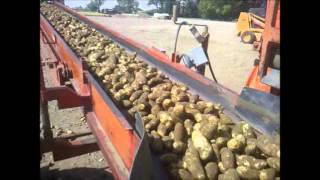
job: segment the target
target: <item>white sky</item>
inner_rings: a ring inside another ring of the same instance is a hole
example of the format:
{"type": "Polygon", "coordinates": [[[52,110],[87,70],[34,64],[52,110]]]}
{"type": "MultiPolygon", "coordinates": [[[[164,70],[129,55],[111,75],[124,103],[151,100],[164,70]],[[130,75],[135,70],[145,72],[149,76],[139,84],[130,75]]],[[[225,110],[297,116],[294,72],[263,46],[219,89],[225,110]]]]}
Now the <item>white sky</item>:
{"type": "MultiPolygon", "coordinates": [[[[91,1],[89,0],[65,0],[65,5],[66,5],[72,8],[82,6],[83,8],[91,1]]],[[[139,3],[139,8],[143,9],[141,10],[146,10],[155,9],[155,6],[151,5],[150,7],[148,4],[148,0],[137,0],[139,3]]],[[[111,9],[112,8],[117,5],[117,0],[105,0],[105,2],[101,7],[102,9],[107,8],[111,9]]]]}

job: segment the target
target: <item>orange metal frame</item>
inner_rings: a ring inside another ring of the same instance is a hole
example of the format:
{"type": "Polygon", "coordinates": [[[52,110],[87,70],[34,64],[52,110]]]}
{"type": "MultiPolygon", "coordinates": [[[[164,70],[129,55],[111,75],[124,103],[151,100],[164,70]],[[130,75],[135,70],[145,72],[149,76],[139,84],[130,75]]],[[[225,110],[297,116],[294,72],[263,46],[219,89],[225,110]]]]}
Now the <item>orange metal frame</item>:
{"type": "Polygon", "coordinates": [[[259,65],[254,67],[249,76],[246,83],[246,86],[252,88],[268,93],[271,93],[271,86],[262,83],[261,81],[262,77],[266,75],[271,69],[269,67],[270,62],[272,57],[271,58],[272,53],[270,47],[275,45],[280,45],[280,0],[268,0],[267,5],[266,14],[266,18],[265,27],[262,38],[262,42],[260,52],[260,61],[259,65]]]}
{"type": "MultiPolygon", "coordinates": [[[[89,125],[92,131],[95,135],[99,146],[106,159],[110,161],[109,164],[116,179],[128,179],[128,174],[131,170],[136,151],[140,140],[130,124],[131,122],[122,115],[120,111],[112,101],[108,99],[107,95],[92,77],[86,69],[86,67],[82,60],[76,57],[75,53],[66,47],[66,43],[45,18],[41,14],[40,21],[40,26],[41,30],[46,37],[48,39],[56,41],[56,43],[51,45],[52,47],[52,51],[58,56],[60,61],[66,64],[72,73],[73,85],[77,93],[81,95],[89,96],[89,103],[85,106],[85,110],[89,125]]],[[[133,46],[138,48],[154,58],[166,64],[171,68],[182,73],[203,84],[208,86],[212,84],[210,80],[205,78],[201,75],[186,67],[180,64],[172,63],[170,58],[155,48],[149,48],[126,37],[115,31],[93,22],[84,16],[79,14],[59,3],[55,2],[54,4],[71,14],[82,20],[89,22],[98,29],[107,32],[133,46]]],[[[230,91],[230,90],[217,83],[217,87],[221,87],[221,92],[223,89],[230,91]]]]}

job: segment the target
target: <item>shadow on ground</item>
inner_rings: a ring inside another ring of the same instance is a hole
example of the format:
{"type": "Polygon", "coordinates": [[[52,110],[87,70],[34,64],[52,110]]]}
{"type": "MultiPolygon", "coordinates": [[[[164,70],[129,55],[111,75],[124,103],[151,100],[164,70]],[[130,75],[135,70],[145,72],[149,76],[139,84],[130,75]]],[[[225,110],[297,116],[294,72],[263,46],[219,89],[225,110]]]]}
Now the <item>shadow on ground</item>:
{"type": "Polygon", "coordinates": [[[107,171],[103,168],[99,169],[95,168],[76,168],[64,170],[54,169],[49,170],[49,167],[44,167],[40,169],[41,173],[41,180],[114,180],[114,179],[111,173],[107,171]]]}

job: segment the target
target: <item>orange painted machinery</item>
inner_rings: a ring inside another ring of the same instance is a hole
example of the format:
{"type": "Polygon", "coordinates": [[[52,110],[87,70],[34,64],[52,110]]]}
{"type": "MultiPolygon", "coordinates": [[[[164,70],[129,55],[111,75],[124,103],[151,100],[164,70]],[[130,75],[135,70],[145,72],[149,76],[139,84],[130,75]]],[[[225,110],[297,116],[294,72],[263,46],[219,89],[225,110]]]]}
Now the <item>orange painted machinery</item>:
{"type": "Polygon", "coordinates": [[[280,95],[280,0],[268,0],[267,3],[265,28],[262,37],[262,45],[260,51],[260,57],[255,62],[254,67],[246,83],[246,86],[255,89],[268,93],[276,95],[280,95]]]}
{"type": "MultiPolygon", "coordinates": [[[[106,159],[115,179],[127,180],[148,179],[168,179],[168,176],[162,167],[159,158],[156,154],[151,153],[148,147],[148,140],[144,133],[141,119],[138,114],[135,118],[130,118],[112,99],[103,89],[101,85],[88,70],[86,62],[75,53],[50,23],[43,14],[40,13],[40,50],[41,64],[40,68],[41,76],[41,87],[40,91],[41,99],[41,108],[42,116],[45,120],[46,128],[45,138],[41,142],[41,153],[52,151],[54,160],[59,160],[90,152],[99,149],[106,159]],[[47,103],[52,100],[57,100],[59,109],[75,107],[82,107],[91,131],[72,135],[71,137],[53,138],[49,122],[47,103]],[[43,73],[42,75],[44,65],[48,67],[48,74],[54,83],[53,87],[47,87],[44,82],[43,73]],[[94,135],[94,139],[87,138],[83,139],[77,138],[85,136],[91,133],[94,135]]],[[[178,63],[172,63],[172,59],[155,48],[149,48],[109,28],[96,23],[58,2],[53,1],[54,5],[75,17],[80,21],[89,25],[111,39],[117,44],[125,49],[129,52],[136,52],[139,59],[156,68],[176,82],[186,84],[191,92],[199,95],[202,99],[221,104],[224,108],[224,113],[236,122],[242,120],[246,121],[261,133],[269,135],[279,132],[278,113],[267,107],[253,104],[245,99],[246,90],[241,96],[225,87],[178,63]]],[[[278,109],[277,104],[273,104],[272,108],[278,109]]],[[[262,64],[262,69],[258,72],[265,72],[262,64]]],[[[249,87],[255,81],[250,80],[249,87]]],[[[261,64],[267,62],[262,60],[261,64]]]]}

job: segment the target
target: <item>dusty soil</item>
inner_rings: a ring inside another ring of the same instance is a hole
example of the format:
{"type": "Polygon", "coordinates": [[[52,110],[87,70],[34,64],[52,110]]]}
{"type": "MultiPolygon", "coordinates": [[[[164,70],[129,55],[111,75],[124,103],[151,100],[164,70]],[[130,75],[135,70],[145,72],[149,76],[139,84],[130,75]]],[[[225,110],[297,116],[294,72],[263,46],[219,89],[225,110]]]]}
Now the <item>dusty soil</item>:
{"type": "MultiPolygon", "coordinates": [[[[42,159],[40,163],[40,168],[41,176],[42,180],[98,180],[105,179],[109,180],[114,179],[109,171],[107,163],[103,157],[102,153],[98,151],[59,161],[54,162],[53,160],[52,153],[47,153],[43,154],[42,159]]],[[[89,128],[83,113],[83,109],[80,107],[76,108],[64,109],[59,109],[56,101],[50,101],[48,104],[49,115],[53,136],[56,137],[69,134],[87,131],[89,131],[89,128]]],[[[52,86],[51,82],[46,70],[48,68],[44,68],[44,75],[46,86],[48,87],[52,86]]]]}
{"type": "MultiPolygon", "coordinates": [[[[239,93],[244,85],[253,66],[254,59],[258,57],[258,52],[254,50],[252,44],[244,44],[240,42],[240,38],[236,36],[236,26],[235,22],[229,22],[184,18],[179,18],[178,22],[185,21],[192,23],[205,24],[209,26],[210,40],[208,50],[209,57],[218,82],[227,87],[239,93]]],[[[165,49],[170,56],[173,51],[176,32],[178,27],[170,20],[160,20],[151,18],[133,17],[119,15],[115,15],[111,17],[102,17],[88,16],[89,19],[113,29],[149,47],[153,46],[158,48],[165,49]]],[[[177,51],[181,53],[185,53],[191,51],[192,48],[199,45],[190,32],[188,27],[184,26],[181,30],[178,42],[177,51]]],[[[207,66],[205,77],[211,78],[210,72],[207,66]]]]}

